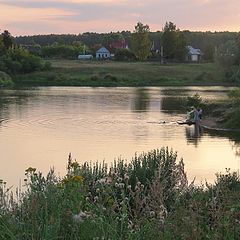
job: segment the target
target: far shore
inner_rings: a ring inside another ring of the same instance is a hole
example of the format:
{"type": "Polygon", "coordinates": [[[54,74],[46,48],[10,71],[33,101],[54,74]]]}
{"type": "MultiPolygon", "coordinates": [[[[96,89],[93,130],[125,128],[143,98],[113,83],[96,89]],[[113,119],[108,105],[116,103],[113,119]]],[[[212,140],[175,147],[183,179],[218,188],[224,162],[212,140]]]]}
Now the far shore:
{"type": "Polygon", "coordinates": [[[79,86],[102,87],[124,87],[163,86],[234,86],[235,83],[225,78],[223,69],[213,63],[181,63],[161,64],[158,62],[127,62],[105,61],[90,61],[68,60],[61,60],[48,60],[52,65],[52,69],[49,71],[43,71],[26,74],[21,74],[12,76],[14,82],[16,86],[79,86]]]}

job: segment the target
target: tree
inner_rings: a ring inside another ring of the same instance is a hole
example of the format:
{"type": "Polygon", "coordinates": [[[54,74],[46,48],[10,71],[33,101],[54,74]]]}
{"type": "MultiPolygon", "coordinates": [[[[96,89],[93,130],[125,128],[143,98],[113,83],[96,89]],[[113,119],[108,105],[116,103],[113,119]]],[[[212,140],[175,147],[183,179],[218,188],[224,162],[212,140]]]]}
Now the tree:
{"type": "Polygon", "coordinates": [[[8,30],[4,30],[4,32],[2,34],[2,39],[4,47],[7,49],[11,48],[13,45],[13,38],[8,30]]]}
{"type": "Polygon", "coordinates": [[[135,60],[136,57],[135,57],[134,53],[127,49],[118,49],[115,54],[115,59],[118,61],[131,61],[135,60]]]}
{"type": "Polygon", "coordinates": [[[149,35],[150,29],[148,25],[144,25],[140,22],[139,21],[135,27],[135,31],[132,34],[132,39],[131,37],[133,51],[138,59],[142,61],[143,60],[144,60],[149,56],[150,52],[150,40],[149,35]]]}
{"type": "Polygon", "coordinates": [[[187,52],[187,47],[186,49],[187,42],[185,37],[183,33],[179,31],[177,31],[177,36],[176,40],[175,51],[174,56],[176,60],[183,61],[185,60],[187,52]]]}
{"type": "Polygon", "coordinates": [[[164,25],[163,32],[161,42],[163,47],[164,53],[164,57],[168,59],[173,59],[182,60],[185,58],[186,52],[186,47],[187,43],[185,35],[178,29],[177,29],[175,24],[171,22],[166,22],[165,27],[164,25]]]}
{"type": "Polygon", "coordinates": [[[236,38],[237,51],[236,52],[236,64],[240,65],[240,32],[239,32],[236,38]]]}

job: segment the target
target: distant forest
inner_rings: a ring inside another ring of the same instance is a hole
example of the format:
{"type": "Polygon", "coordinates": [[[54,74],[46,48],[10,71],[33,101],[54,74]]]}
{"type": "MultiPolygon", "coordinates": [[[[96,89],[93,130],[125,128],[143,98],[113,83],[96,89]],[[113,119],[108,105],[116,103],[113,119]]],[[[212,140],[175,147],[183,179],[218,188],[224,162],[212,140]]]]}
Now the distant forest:
{"type": "MultiPolygon", "coordinates": [[[[131,36],[133,34],[129,31],[121,31],[123,32],[97,33],[88,32],[76,35],[77,34],[63,34],[59,35],[55,34],[45,35],[23,36],[15,37],[15,43],[19,45],[37,45],[41,47],[48,46],[56,44],[71,45],[85,45],[87,50],[90,52],[94,52],[98,47],[103,46],[108,47],[114,42],[122,41],[126,42],[131,50],[131,36]]],[[[216,48],[221,51],[230,53],[233,51],[234,43],[238,35],[238,32],[200,32],[182,31],[185,37],[187,44],[192,46],[195,48],[199,48],[203,51],[205,56],[205,60],[211,60],[214,52],[216,48]]],[[[161,45],[161,37],[163,33],[159,31],[157,32],[150,32],[149,35],[152,45],[153,50],[159,50],[161,45]]]]}

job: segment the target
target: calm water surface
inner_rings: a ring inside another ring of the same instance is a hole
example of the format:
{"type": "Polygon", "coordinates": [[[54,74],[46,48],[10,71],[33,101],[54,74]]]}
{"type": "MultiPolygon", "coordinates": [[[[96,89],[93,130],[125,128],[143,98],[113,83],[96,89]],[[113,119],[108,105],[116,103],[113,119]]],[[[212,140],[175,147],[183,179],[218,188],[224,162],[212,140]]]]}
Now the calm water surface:
{"type": "Polygon", "coordinates": [[[198,184],[206,179],[210,182],[214,181],[216,172],[224,172],[226,167],[238,171],[240,163],[240,137],[238,133],[227,134],[203,131],[197,135],[193,126],[178,125],[176,121],[184,119],[186,114],[182,109],[183,100],[188,96],[198,93],[205,99],[224,99],[229,89],[217,87],[155,88],[105,88],[49,87],[30,90],[0,90],[0,159],[1,163],[0,178],[5,180],[12,185],[17,186],[20,179],[24,179],[24,170],[30,166],[35,167],[46,174],[50,167],[54,167],[61,176],[65,173],[67,159],[69,152],[80,162],[90,161],[95,162],[104,160],[109,163],[119,157],[130,160],[133,155],[137,153],[167,146],[178,152],[178,157],[184,159],[186,169],[189,179],[196,177],[198,184]]]}

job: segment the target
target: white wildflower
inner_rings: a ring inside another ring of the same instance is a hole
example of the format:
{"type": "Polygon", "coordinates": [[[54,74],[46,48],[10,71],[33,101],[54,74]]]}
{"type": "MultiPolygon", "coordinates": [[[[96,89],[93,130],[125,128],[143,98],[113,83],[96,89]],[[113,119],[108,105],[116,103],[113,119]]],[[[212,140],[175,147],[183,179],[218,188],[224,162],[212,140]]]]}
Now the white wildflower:
{"type": "Polygon", "coordinates": [[[75,222],[79,222],[77,223],[82,222],[86,219],[90,217],[90,215],[88,213],[84,212],[81,211],[79,214],[73,215],[73,221],[75,222]]]}
{"type": "Polygon", "coordinates": [[[153,217],[155,216],[155,212],[154,211],[150,211],[150,216],[153,217]]]}

